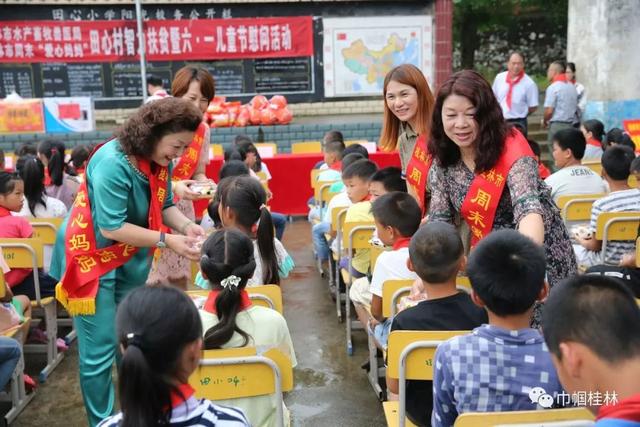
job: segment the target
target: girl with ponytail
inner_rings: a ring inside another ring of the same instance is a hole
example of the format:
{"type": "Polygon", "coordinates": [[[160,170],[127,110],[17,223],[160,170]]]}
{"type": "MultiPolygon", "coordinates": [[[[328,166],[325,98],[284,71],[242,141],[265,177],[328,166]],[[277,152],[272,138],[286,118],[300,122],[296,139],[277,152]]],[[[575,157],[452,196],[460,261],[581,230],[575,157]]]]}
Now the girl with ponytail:
{"type": "MultiPolygon", "coordinates": [[[[203,278],[208,281],[211,290],[203,307],[200,311],[204,333],[204,349],[213,349],[252,346],[263,352],[275,347],[289,357],[294,368],[297,363],[290,335],[286,321],[282,315],[276,311],[265,307],[252,305],[245,287],[252,276],[257,264],[254,254],[254,245],[246,234],[236,229],[228,228],[213,233],[203,244],[200,267],[203,278]]],[[[255,426],[268,427],[276,425],[276,402],[272,396],[266,395],[249,398],[234,399],[217,403],[239,407],[245,412],[251,424],[255,426]]]]}
{"type": "Polygon", "coordinates": [[[38,157],[45,166],[45,185],[47,194],[62,201],[69,210],[75,199],[80,183],[71,167],[69,167],[65,161],[65,145],[61,141],[53,140],[46,140],[38,143],[38,157]]]}
{"type": "Polygon", "coordinates": [[[107,418],[100,423],[99,427],[187,426],[244,427],[250,425],[240,409],[219,406],[206,399],[195,399],[193,389],[188,383],[188,378],[198,367],[202,350],[202,325],[195,306],[189,297],[179,290],[168,286],[141,287],[131,292],[118,307],[116,319],[117,337],[123,356],[118,370],[121,413],[107,418]]]}
{"type": "Polygon", "coordinates": [[[47,196],[44,183],[45,175],[45,169],[43,164],[37,157],[30,155],[20,157],[16,164],[16,168],[20,176],[24,182],[24,194],[26,201],[18,215],[22,216],[38,218],[47,218],[64,217],[67,213],[67,209],[63,202],[56,198],[47,196]]]}

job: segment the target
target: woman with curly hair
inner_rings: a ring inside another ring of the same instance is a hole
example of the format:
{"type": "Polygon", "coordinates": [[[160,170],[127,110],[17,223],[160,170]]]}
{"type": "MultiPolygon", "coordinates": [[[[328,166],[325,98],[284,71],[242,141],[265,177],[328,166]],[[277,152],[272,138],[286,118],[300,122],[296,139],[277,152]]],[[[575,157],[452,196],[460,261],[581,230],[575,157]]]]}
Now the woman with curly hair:
{"type": "Polygon", "coordinates": [[[91,427],[112,414],[114,405],[114,394],[111,375],[117,344],[114,328],[117,304],[132,290],[144,285],[148,275],[154,250],[170,249],[182,256],[195,260],[200,257],[196,246],[197,238],[204,236],[203,230],[180,212],[174,204],[171,183],[172,161],[179,156],[191,142],[202,118],[200,111],[190,103],[178,98],[168,98],[140,107],[116,134],[115,138],[97,148],[91,157],[86,168],[85,179],[79,190],[71,212],[59,231],[54,251],[50,274],[60,281],[56,289],[56,296],[73,316],[78,338],[80,381],[85,405],[91,427]],[[165,235],[165,226],[182,232],[165,235]]]}
{"type": "MultiPolygon", "coordinates": [[[[196,221],[193,200],[202,197],[199,193],[194,192],[190,186],[197,182],[207,182],[214,185],[205,175],[205,169],[209,161],[210,134],[209,127],[202,121],[196,131],[193,139],[182,155],[174,160],[172,177],[173,189],[176,200],[176,208],[192,221],[196,221]]],[[[185,99],[194,105],[201,113],[201,119],[215,94],[215,87],[214,80],[210,73],[201,66],[188,65],[177,71],[172,83],[172,93],[174,97],[185,99]]],[[[154,262],[147,283],[152,284],[169,283],[186,291],[188,282],[191,276],[191,264],[189,259],[171,250],[165,250],[154,262]]],[[[180,232],[183,230],[173,230],[173,232],[180,232]]]]}
{"type": "MultiPolygon", "coordinates": [[[[431,139],[429,145],[435,160],[429,179],[429,187],[432,192],[428,215],[428,221],[460,222],[462,219],[469,230],[471,248],[493,230],[508,228],[516,229],[545,248],[547,261],[547,279],[552,286],[575,273],[577,268],[569,237],[558,210],[551,197],[550,190],[539,176],[537,163],[526,140],[520,132],[506,123],[499,105],[488,82],[478,72],[467,70],[452,75],[439,89],[433,114],[431,139]]],[[[536,309],[532,324],[538,326],[540,311],[536,309]]]]}

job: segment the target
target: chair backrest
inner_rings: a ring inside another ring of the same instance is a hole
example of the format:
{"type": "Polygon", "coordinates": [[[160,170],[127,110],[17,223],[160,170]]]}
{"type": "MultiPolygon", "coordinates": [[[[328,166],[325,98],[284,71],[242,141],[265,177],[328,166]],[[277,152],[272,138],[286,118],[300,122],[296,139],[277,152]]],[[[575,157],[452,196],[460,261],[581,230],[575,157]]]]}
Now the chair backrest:
{"type": "Polygon", "coordinates": [[[640,211],[631,211],[627,212],[607,212],[599,214],[596,225],[596,239],[601,240],[602,244],[601,252],[602,258],[602,262],[605,263],[608,243],[612,241],[635,241],[638,236],[638,232],[640,225],[640,211]]]}
{"type": "MultiPolygon", "coordinates": [[[[4,275],[4,273],[0,267],[0,299],[4,297],[6,294],[6,281],[4,275]]],[[[0,256],[2,256],[2,250],[0,247],[0,256]]]]}
{"type": "Polygon", "coordinates": [[[12,238],[2,238],[0,241],[0,248],[2,248],[2,254],[7,264],[10,268],[43,268],[43,245],[41,240],[33,238],[24,239],[12,238]]]}
{"type": "Polygon", "coordinates": [[[211,144],[211,150],[210,157],[223,157],[224,155],[224,150],[222,145],[220,144],[211,144]]]}
{"type": "Polygon", "coordinates": [[[275,143],[271,142],[268,142],[264,143],[256,143],[254,144],[256,147],[259,153],[261,158],[269,158],[275,156],[277,153],[277,146],[275,143]]]}
{"type": "Polygon", "coordinates": [[[44,245],[51,245],[55,244],[57,232],[65,218],[29,218],[29,221],[33,229],[33,237],[41,240],[44,245]]]}
{"type": "Polygon", "coordinates": [[[602,170],[602,165],[600,159],[596,159],[598,160],[588,161],[583,161],[581,165],[586,166],[599,176],[601,176],[602,170]]]}
{"type": "Polygon", "coordinates": [[[290,391],[293,387],[293,370],[289,358],[277,349],[272,349],[258,356],[255,347],[238,348],[214,350],[205,350],[199,366],[189,378],[189,383],[195,390],[195,395],[199,398],[206,398],[212,400],[219,400],[258,396],[279,393],[290,391]]]}
{"type": "Polygon", "coordinates": [[[403,331],[392,331],[389,335],[388,339],[387,358],[387,375],[391,378],[400,379],[400,365],[406,366],[406,379],[415,380],[433,380],[434,357],[437,346],[442,342],[456,336],[470,333],[470,331],[403,331]],[[403,353],[405,358],[404,364],[401,360],[403,353]]]}
{"type": "Polygon", "coordinates": [[[471,293],[471,284],[469,278],[466,276],[457,276],[456,279],[456,285],[457,289],[465,292],[469,294],[471,293]]]}
{"type": "Polygon", "coordinates": [[[396,306],[398,299],[410,293],[411,287],[414,281],[409,279],[410,280],[387,280],[383,282],[382,289],[382,316],[388,318],[396,314],[396,306]]]}
{"type": "Polygon", "coordinates": [[[370,249],[371,245],[369,242],[373,235],[373,231],[375,230],[375,224],[372,222],[347,222],[345,221],[343,225],[342,236],[342,248],[348,249],[351,240],[351,249],[370,249]]]}
{"type": "Polygon", "coordinates": [[[636,267],[639,267],[640,269],[640,237],[638,237],[636,241],[636,267]]]}
{"type": "Polygon", "coordinates": [[[557,203],[558,206],[561,210],[562,217],[564,221],[586,221],[590,220],[592,206],[594,202],[604,196],[604,194],[599,193],[597,194],[569,195],[559,197],[557,203]]]}
{"type": "Polygon", "coordinates": [[[348,208],[346,207],[336,207],[332,209],[331,216],[332,221],[331,222],[331,231],[337,231],[342,229],[348,208]]]}
{"type": "Polygon", "coordinates": [[[631,174],[630,173],[628,180],[628,185],[633,188],[638,188],[638,180],[635,175],[631,174]]]}
{"type": "Polygon", "coordinates": [[[320,141],[307,141],[303,142],[291,143],[291,154],[301,154],[322,153],[322,145],[320,141]]]}
{"type": "Polygon", "coordinates": [[[378,258],[386,249],[383,247],[375,245],[371,245],[370,256],[370,269],[373,273],[378,258]]]}
{"type": "Polygon", "coordinates": [[[315,189],[316,184],[318,181],[318,175],[324,170],[318,169],[312,169],[310,172],[310,183],[311,187],[315,189]]]}
{"type": "MultiPolygon", "coordinates": [[[[252,304],[269,308],[276,310],[281,314],[283,314],[283,303],[281,290],[279,286],[275,285],[261,285],[259,286],[254,286],[245,288],[251,300],[252,304]]],[[[207,297],[210,291],[197,289],[199,290],[191,290],[187,291],[187,294],[193,297],[207,297]]]]}
{"type": "Polygon", "coordinates": [[[588,423],[595,419],[592,413],[584,407],[575,407],[577,408],[522,411],[491,412],[475,413],[472,412],[460,414],[455,421],[454,427],[483,427],[521,425],[525,424],[531,426],[541,427],[548,426],[560,426],[562,425],[575,427],[593,425],[588,423]],[[570,423],[561,423],[564,421],[570,421],[570,423]]]}
{"type": "Polygon", "coordinates": [[[338,193],[336,192],[331,192],[330,189],[332,185],[335,181],[322,181],[317,183],[314,187],[314,198],[318,204],[323,203],[327,204],[329,200],[338,193]]]}

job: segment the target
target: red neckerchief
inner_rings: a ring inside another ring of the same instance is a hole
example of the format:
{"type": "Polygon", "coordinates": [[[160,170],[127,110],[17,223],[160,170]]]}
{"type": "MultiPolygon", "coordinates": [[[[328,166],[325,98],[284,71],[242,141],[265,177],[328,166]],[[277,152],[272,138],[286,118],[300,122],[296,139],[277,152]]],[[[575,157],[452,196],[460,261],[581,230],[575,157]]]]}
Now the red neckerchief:
{"type": "Polygon", "coordinates": [[[409,247],[410,241],[411,241],[411,237],[401,237],[401,238],[395,241],[392,247],[392,250],[395,251],[400,249],[409,247]]]}
{"type": "Polygon", "coordinates": [[[561,73],[553,77],[552,82],[552,83],[559,82],[565,82],[565,83],[569,82],[565,73],[561,73]]]}
{"type": "Polygon", "coordinates": [[[50,175],[47,167],[45,167],[44,172],[44,184],[45,186],[49,186],[53,184],[52,183],[50,175]]]}
{"type": "Polygon", "coordinates": [[[363,202],[371,201],[372,196],[370,195],[372,194],[367,194],[367,196],[360,201],[363,202]]]}
{"type": "Polygon", "coordinates": [[[538,168],[539,174],[542,179],[545,179],[551,175],[551,173],[547,167],[542,163],[538,163],[538,168]]]}
{"type": "Polygon", "coordinates": [[[195,390],[188,384],[181,384],[177,387],[177,391],[172,390],[170,396],[172,409],[174,409],[178,406],[182,404],[189,399],[195,394],[195,390]]]}
{"type": "Polygon", "coordinates": [[[342,168],[342,161],[336,161],[338,162],[334,162],[329,168],[330,169],[340,172],[342,168]]]}
{"type": "Polygon", "coordinates": [[[588,138],[586,142],[587,144],[595,147],[602,148],[601,142],[597,140],[594,138],[588,138]]]}
{"type": "Polygon", "coordinates": [[[512,80],[509,72],[507,72],[506,77],[506,82],[508,86],[508,91],[506,97],[506,102],[507,106],[511,111],[512,103],[512,95],[514,86],[522,80],[525,74],[523,69],[519,74],[516,75],[515,79],[512,80]]]}
{"type": "MultiPolygon", "coordinates": [[[[220,290],[211,290],[204,305],[203,309],[208,312],[213,314],[217,314],[215,306],[215,302],[219,293],[222,291],[220,290]]],[[[240,292],[240,306],[239,311],[243,311],[247,309],[253,305],[246,290],[242,289],[240,292]]]]}
{"type": "Polygon", "coordinates": [[[606,418],[621,419],[631,421],[640,422],[640,394],[637,394],[621,401],[614,405],[605,405],[601,406],[597,415],[597,420],[606,418]]]}
{"type": "Polygon", "coordinates": [[[80,176],[80,175],[84,175],[86,167],[84,166],[80,167],[76,169],[76,174],[80,176]]]}
{"type": "Polygon", "coordinates": [[[11,212],[7,209],[3,207],[0,207],[0,217],[4,217],[12,215],[11,214],[11,212]]]}

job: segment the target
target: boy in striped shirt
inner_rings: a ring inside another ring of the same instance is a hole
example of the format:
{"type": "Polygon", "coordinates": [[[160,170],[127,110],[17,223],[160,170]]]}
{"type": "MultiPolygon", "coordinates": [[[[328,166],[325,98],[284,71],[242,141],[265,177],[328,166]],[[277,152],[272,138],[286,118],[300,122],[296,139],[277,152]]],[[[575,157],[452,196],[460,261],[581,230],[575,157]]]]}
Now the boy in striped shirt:
{"type": "Polygon", "coordinates": [[[576,236],[577,244],[573,245],[578,264],[583,267],[588,267],[599,264],[603,264],[618,265],[624,254],[635,250],[635,241],[613,241],[608,244],[603,258],[601,251],[602,241],[595,238],[596,227],[598,218],[601,213],[614,212],[640,211],[640,190],[636,188],[631,188],[628,184],[631,163],[636,157],[630,148],[622,146],[614,146],[607,149],[602,156],[602,174],[609,186],[610,193],[593,203],[589,228],[590,234],[586,236],[576,236]]]}

